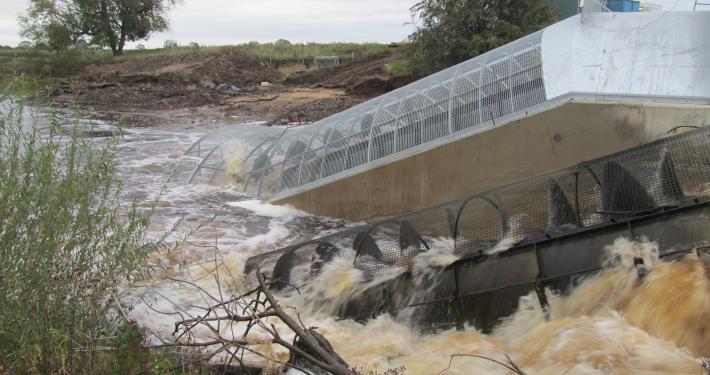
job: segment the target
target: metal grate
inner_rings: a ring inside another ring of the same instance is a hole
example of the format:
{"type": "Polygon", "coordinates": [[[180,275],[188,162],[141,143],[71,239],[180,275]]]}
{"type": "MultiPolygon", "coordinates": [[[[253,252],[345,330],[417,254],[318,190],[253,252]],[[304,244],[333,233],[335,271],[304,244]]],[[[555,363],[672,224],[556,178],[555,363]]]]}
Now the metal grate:
{"type": "Polygon", "coordinates": [[[285,133],[284,129],[270,128],[257,125],[237,124],[223,127],[202,137],[187,149],[171,173],[170,178],[191,183],[208,183],[221,180],[222,183],[232,183],[240,185],[248,184],[255,179],[258,173],[266,163],[266,159],[263,155],[265,151],[285,133]],[[241,171],[251,171],[246,173],[241,171]]]}
{"type": "Polygon", "coordinates": [[[463,135],[491,125],[491,120],[546,102],[546,97],[542,74],[540,53],[542,30],[500,48],[406,86],[315,123],[292,131],[257,154],[262,158],[249,172],[243,189],[264,197],[296,190],[301,186],[350,169],[363,167],[414,151],[412,149],[428,142],[463,135]]]}
{"type": "Polygon", "coordinates": [[[583,8],[582,13],[584,14],[589,13],[610,12],[614,12],[606,6],[607,1],[591,0],[584,0],[583,8]]]}
{"type": "Polygon", "coordinates": [[[338,56],[315,56],[313,62],[314,60],[314,68],[317,69],[331,67],[335,67],[339,66],[339,60],[338,56]]]}
{"type": "Polygon", "coordinates": [[[326,263],[341,251],[356,251],[355,266],[369,276],[385,269],[399,267],[410,270],[417,256],[429,250],[436,239],[453,238],[455,253],[460,258],[484,255],[521,245],[572,233],[682,206],[697,200],[706,200],[710,187],[710,130],[699,129],[528,179],[522,181],[360,227],[251,258],[247,261],[245,272],[250,283],[256,283],[254,271],[257,265],[269,276],[282,280],[273,285],[274,290],[283,295],[294,293],[294,285],[304,291],[326,263]]]}

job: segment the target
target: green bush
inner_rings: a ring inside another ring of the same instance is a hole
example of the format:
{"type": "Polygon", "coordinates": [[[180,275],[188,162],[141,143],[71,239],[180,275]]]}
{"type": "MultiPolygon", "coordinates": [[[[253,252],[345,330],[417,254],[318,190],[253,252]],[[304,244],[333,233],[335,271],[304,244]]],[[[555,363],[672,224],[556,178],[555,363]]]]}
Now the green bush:
{"type": "Polygon", "coordinates": [[[17,78],[0,97],[0,214],[0,364],[16,373],[82,373],[96,366],[96,347],[111,345],[100,338],[115,334],[117,323],[127,324],[115,310],[115,300],[126,286],[147,277],[147,268],[142,265],[148,254],[156,250],[161,241],[146,241],[146,235],[152,211],[139,212],[137,203],[121,204],[121,183],[116,174],[119,133],[110,138],[102,146],[80,135],[82,130],[77,124],[69,129],[60,127],[51,117],[42,122],[26,107],[22,98],[8,93],[19,88],[17,78]]]}
{"type": "Polygon", "coordinates": [[[383,68],[385,72],[391,75],[412,73],[417,68],[417,64],[412,60],[398,60],[384,65],[383,68]]]}

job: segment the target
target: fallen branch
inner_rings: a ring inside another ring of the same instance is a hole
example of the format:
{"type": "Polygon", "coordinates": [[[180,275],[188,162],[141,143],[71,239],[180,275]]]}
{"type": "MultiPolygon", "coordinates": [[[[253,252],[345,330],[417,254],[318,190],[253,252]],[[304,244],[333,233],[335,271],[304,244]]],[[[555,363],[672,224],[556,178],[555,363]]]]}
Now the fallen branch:
{"type": "Polygon", "coordinates": [[[254,103],[264,101],[270,101],[275,99],[278,98],[280,93],[278,92],[277,91],[276,95],[270,98],[265,98],[255,97],[256,100],[250,100],[252,101],[246,100],[233,102],[231,105],[243,103],[254,103]]]}
{"type": "MultiPolygon", "coordinates": [[[[278,316],[298,337],[301,342],[317,356],[327,364],[326,366],[318,365],[323,369],[335,375],[348,375],[352,374],[349,367],[336,353],[327,351],[322,347],[314,333],[314,328],[305,329],[282,309],[276,301],[266,285],[265,278],[261,273],[260,269],[257,265],[257,277],[261,288],[266,298],[278,316]]],[[[275,338],[281,340],[279,344],[292,350],[292,351],[303,352],[299,349],[290,343],[280,339],[275,329],[274,330],[275,338]]],[[[310,357],[307,353],[299,353],[301,356],[310,357]]],[[[314,362],[312,359],[308,361],[314,362]]]]}
{"type": "Polygon", "coordinates": [[[196,283],[188,270],[188,280],[182,280],[168,276],[164,279],[188,285],[195,289],[202,299],[205,307],[193,306],[203,310],[198,314],[189,312],[150,286],[144,286],[150,291],[177,306],[177,311],[169,313],[158,311],[148,304],[148,308],[159,313],[179,316],[172,334],[175,342],[167,342],[160,338],[163,343],[145,347],[149,349],[160,348],[204,348],[208,351],[193,363],[205,362],[219,354],[228,354],[226,363],[232,363],[244,367],[243,355],[248,352],[262,357],[282,368],[291,367],[307,373],[309,372],[299,367],[302,363],[280,360],[256,350],[255,346],[266,343],[281,346],[291,353],[290,358],[299,358],[334,375],[352,375],[350,367],[333,349],[325,337],[315,331],[315,327],[306,327],[297,314],[297,320],[288,315],[270,292],[269,286],[273,281],[256,269],[259,286],[245,294],[237,291],[230,295],[223,295],[220,280],[220,273],[225,272],[231,275],[228,268],[221,269],[225,263],[217,250],[213,266],[201,266],[208,274],[216,278],[219,292],[212,294],[196,283]],[[294,340],[285,340],[274,325],[266,321],[273,316],[283,322],[295,335],[294,340]],[[202,342],[195,341],[195,332],[198,327],[207,328],[210,332],[211,340],[202,342]],[[255,327],[267,335],[265,340],[256,341],[246,336],[255,327]],[[238,334],[232,331],[234,322],[247,322],[246,328],[240,329],[238,334]]]}
{"type": "Polygon", "coordinates": [[[478,355],[468,354],[455,354],[450,356],[450,359],[448,367],[440,371],[437,375],[439,375],[444,372],[450,369],[453,361],[454,357],[472,357],[479,358],[494,362],[500,365],[505,367],[511,371],[519,375],[527,375],[521,368],[514,363],[510,357],[506,353],[505,355],[510,365],[505,364],[496,360],[486,357],[478,355]]]}
{"type": "Polygon", "coordinates": [[[89,89],[102,89],[104,88],[117,86],[117,84],[115,83],[103,83],[101,84],[90,84],[86,86],[89,89]]]}

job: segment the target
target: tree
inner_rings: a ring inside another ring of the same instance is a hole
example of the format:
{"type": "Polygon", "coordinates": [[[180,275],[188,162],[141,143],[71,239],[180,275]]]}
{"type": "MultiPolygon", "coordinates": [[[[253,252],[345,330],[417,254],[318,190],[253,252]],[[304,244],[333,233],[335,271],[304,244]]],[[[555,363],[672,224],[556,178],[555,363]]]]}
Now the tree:
{"type": "Polygon", "coordinates": [[[414,20],[418,15],[422,23],[409,38],[422,60],[424,67],[432,73],[464,61],[539,30],[556,21],[556,10],[548,6],[541,0],[423,0],[409,9],[414,20]]]}
{"type": "Polygon", "coordinates": [[[279,39],[274,43],[276,51],[279,53],[279,58],[281,58],[284,52],[291,46],[291,42],[287,40],[283,39],[279,39]]]}
{"type": "Polygon", "coordinates": [[[167,12],[181,0],[31,0],[26,14],[19,16],[19,21],[21,28],[20,37],[32,40],[37,44],[47,44],[53,50],[58,51],[74,46],[81,40],[85,40],[90,45],[111,48],[114,56],[122,56],[125,43],[129,41],[146,40],[152,33],[169,30],[169,22],[167,12]]]}

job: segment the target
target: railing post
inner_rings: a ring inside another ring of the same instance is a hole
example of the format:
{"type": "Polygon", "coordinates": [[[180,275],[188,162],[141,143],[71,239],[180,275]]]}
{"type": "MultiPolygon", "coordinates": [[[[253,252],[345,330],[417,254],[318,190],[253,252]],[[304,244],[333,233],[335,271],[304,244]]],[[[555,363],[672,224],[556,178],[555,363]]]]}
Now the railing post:
{"type": "Polygon", "coordinates": [[[460,63],[452,79],[452,84],[449,95],[449,113],[448,120],[449,134],[452,135],[453,133],[453,102],[454,98],[453,96],[454,90],[460,69],[464,63],[460,63]]]}

